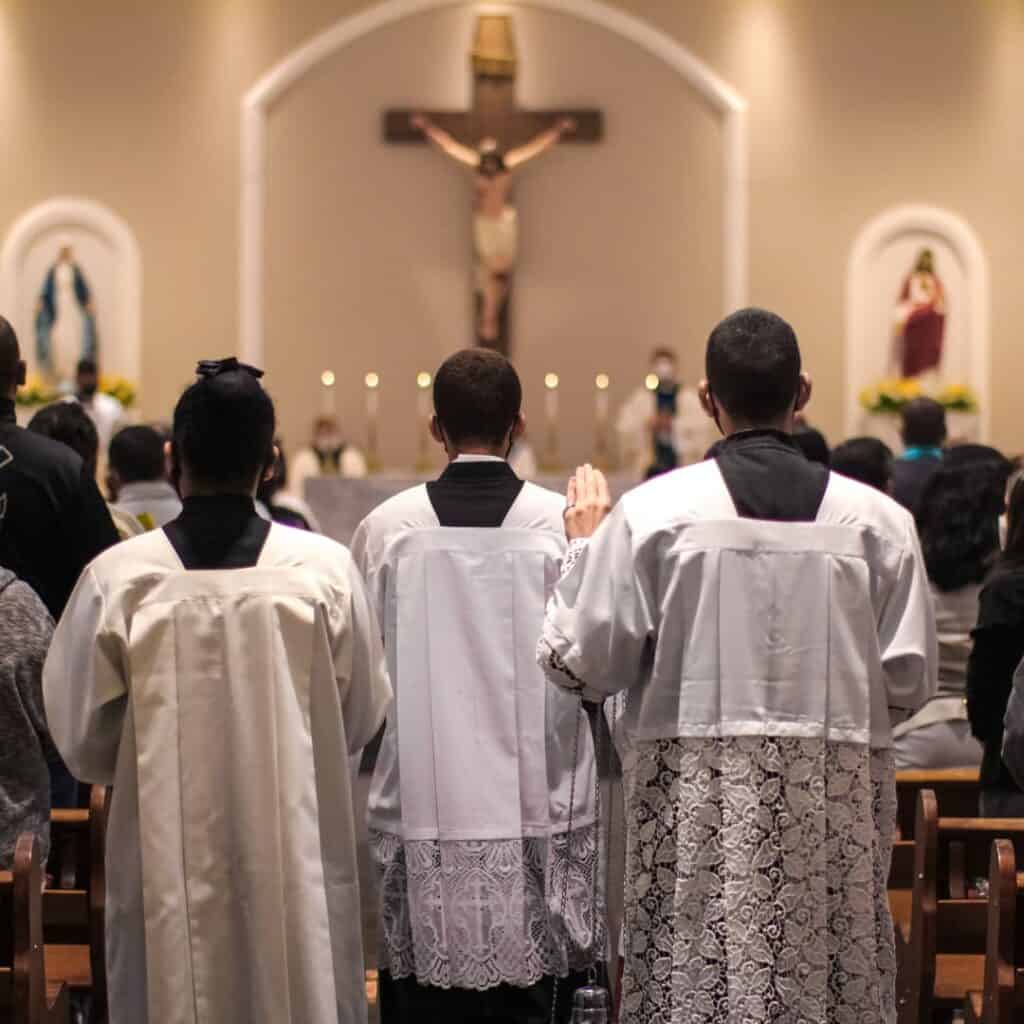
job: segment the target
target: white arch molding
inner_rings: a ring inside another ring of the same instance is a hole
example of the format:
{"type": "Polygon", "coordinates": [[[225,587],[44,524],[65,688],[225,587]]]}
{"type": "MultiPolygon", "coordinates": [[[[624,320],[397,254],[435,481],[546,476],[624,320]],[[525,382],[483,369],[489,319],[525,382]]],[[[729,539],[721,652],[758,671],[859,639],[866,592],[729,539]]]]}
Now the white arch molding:
{"type": "Polygon", "coordinates": [[[949,246],[963,270],[967,311],[967,342],[971,347],[971,379],[967,381],[977,393],[980,407],[979,423],[980,439],[987,440],[990,435],[990,289],[987,259],[977,236],[965,220],[948,210],[922,204],[907,204],[889,208],[868,222],[858,234],[852,247],[847,269],[845,366],[846,392],[845,420],[848,434],[856,432],[862,413],[858,399],[859,389],[872,382],[871,368],[867,363],[873,350],[870,311],[877,298],[871,294],[871,267],[890,244],[906,236],[939,238],[949,246]]]}
{"type": "MultiPolygon", "coordinates": [[[[0,307],[14,314],[22,308],[22,283],[20,270],[32,247],[41,236],[68,229],[78,228],[95,235],[111,247],[116,263],[118,301],[115,307],[106,314],[117,322],[117,333],[121,341],[121,361],[117,371],[136,382],[140,379],[141,364],[142,266],[141,251],[133,231],[117,213],[97,201],[75,197],[56,197],[34,206],[16,220],[6,236],[0,255],[0,307]]],[[[30,325],[18,325],[24,333],[30,325]]]]}
{"type": "Polygon", "coordinates": [[[746,100],[675,39],[649,23],[598,0],[518,0],[517,4],[499,6],[468,3],[464,0],[384,0],[366,10],[343,19],[321,32],[266,73],[243,97],[241,117],[241,156],[240,357],[261,366],[264,360],[263,259],[265,205],[266,121],[270,105],[324,60],[369,33],[409,17],[450,6],[474,6],[483,12],[495,10],[514,12],[516,6],[529,6],[568,14],[601,27],[637,45],[672,68],[723,117],[724,178],[724,304],[726,313],[746,304],[747,289],[748,207],[748,137],[746,100]]]}

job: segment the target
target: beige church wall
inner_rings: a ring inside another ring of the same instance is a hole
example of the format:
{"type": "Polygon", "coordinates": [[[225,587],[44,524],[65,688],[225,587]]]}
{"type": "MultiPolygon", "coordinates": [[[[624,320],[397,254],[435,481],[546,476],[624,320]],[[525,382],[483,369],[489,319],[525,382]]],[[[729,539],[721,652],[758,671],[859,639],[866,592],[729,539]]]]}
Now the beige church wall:
{"type": "MultiPolygon", "coordinates": [[[[428,147],[396,147],[380,141],[379,112],[389,106],[464,107],[471,102],[468,58],[475,17],[473,8],[463,6],[412,17],[363,38],[323,64],[274,106],[267,122],[266,359],[270,379],[289,382],[279,395],[286,438],[304,437],[309,428],[309,396],[325,367],[334,370],[339,381],[337,403],[348,432],[363,436],[363,376],[370,369],[381,373],[381,448],[384,465],[409,464],[415,457],[415,425],[408,417],[418,371],[434,369],[449,352],[472,342],[471,176],[428,147]]],[[[518,101],[524,106],[598,106],[606,112],[607,140],[598,146],[563,146],[523,170],[516,193],[521,225],[521,269],[515,281],[512,352],[523,377],[532,441],[543,444],[544,374],[556,371],[561,377],[560,414],[567,425],[561,451],[569,461],[592,457],[595,374],[610,374],[613,405],[643,380],[650,346],[699,335],[722,309],[722,131],[720,117],[669,68],[606,31],[575,18],[529,8],[517,13],[515,25],[522,64],[518,101]]],[[[688,346],[684,366],[691,380],[700,372],[696,347],[688,346]]]]}
{"type": "MultiPolygon", "coordinates": [[[[750,105],[750,300],[785,312],[797,327],[818,386],[811,414],[836,439],[842,431],[844,288],[849,249],[863,224],[885,208],[913,201],[951,209],[971,225],[989,258],[992,299],[992,436],[1007,449],[1024,449],[1017,394],[1024,369],[1018,326],[1024,319],[1024,291],[1018,286],[1024,145],[1018,98],[1024,94],[1024,7],[1016,0],[862,0],[853,4],[830,0],[618,0],[618,6],[671,34],[746,97],[750,105]]],[[[55,195],[95,198],[128,222],[138,238],[144,263],[142,388],[145,416],[165,416],[198,357],[235,350],[238,335],[239,109],[243,94],[263,73],[312,36],[362,5],[334,0],[195,0],[176,4],[9,0],[0,4],[1,234],[26,210],[55,195]]],[[[714,124],[671,73],[595,28],[523,10],[521,102],[594,101],[609,111],[609,145],[552,154],[524,179],[520,194],[526,224],[517,327],[524,344],[521,361],[531,406],[537,407],[537,380],[551,364],[566,381],[566,454],[583,453],[592,429],[587,391],[599,362],[625,387],[636,359],[668,329],[692,372],[714,316],[722,244],[715,219],[684,174],[672,199],[669,175],[694,145],[700,175],[710,170],[714,124]],[[599,241],[600,223],[618,203],[629,209],[628,246],[599,241]],[[625,110],[631,83],[605,84],[622,66],[643,79],[643,110],[625,110]],[[544,52],[568,40],[592,54],[615,54],[610,67],[544,52]],[[650,308],[632,309],[632,332],[621,338],[618,326],[638,287],[650,287],[650,308]],[[614,148],[627,139],[643,139],[631,177],[614,148]],[[674,124],[666,144],[646,145],[665,121],[674,124]],[[566,292],[585,297],[582,310],[562,300],[566,292]],[[650,191],[671,208],[640,203],[650,191]],[[666,226],[682,218],[671,249],[666,226]],[[546,38],[528,38],[531,18],[546,38]],[[664,261],[682,272],[660,276],[664,261]]],[[[469,84],[449,81],[448,54],[463,47],[428,27],[434,15],[418,19],[445,56],[425,51],[407,66],[382,67],[340,96],[334,121],[315,124],[317,106],[328,111],[332,83],[356,82],[345,59],[366,60],[376,43],[369,37],[318,69],[270,112],[269,137],[268,254],[268,360],[288,433],[299,430],[319,400],[307,382],[320,370],[339,322],[360,376],[370,355],[388,379],[442,353],[449,315],[454,348],[467,322],[468,224],[459,177],[428,152],[373,148],[379,107],[387,102],[444,100],[469,84]],[[323,273],[333,258],[366,290],[364,267],[408,263],[411,253],[431,257],[396,276],[387,301],[348,288],[341,274],[323,273]],[[307,161],[309,193],[336,199],[316,222],[302,192],[298,152],[307,161]],[[346,136],[372,162],[374,181],[360,181],[362,167],[340,163],[346,136]],[[367,239],[363,258],[346,234],[385,226],[398,232],[367,239]],[[289,267],[287,245],[309,245],[308,265],[289,267]],[[431,199],[407,208],[410,189],[431,199]],[[322,304],[325,322],[303,319],[322,304]]],[[[385,436],[388,454],[414,456],[412,430],[385,436]]],[[[384,404],[393,419],[405,408],[397,393],[384,404]]],[[[394,45],[410,47],[408,29],[398,25],[394,45]]],[[[360,400],[350,381],[338,404],[360,400]]]]}

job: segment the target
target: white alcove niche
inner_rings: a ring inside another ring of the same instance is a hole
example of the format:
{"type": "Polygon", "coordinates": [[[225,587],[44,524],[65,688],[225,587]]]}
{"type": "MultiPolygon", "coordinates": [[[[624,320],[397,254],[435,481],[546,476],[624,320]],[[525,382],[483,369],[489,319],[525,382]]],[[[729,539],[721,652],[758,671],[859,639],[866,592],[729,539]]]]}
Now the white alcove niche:
{"type": "Polygon", "coordinates": [[[99,339],[98,357],[102,372],[123,376],[137,385],[140,379],[141,355],[142,260],[136,237],[127,223],[111,209],[91,199],[60,197],[43,202],[20,216],[9,230],[0,253],[0,308],[16,328],[30,372],[36,368],[35,311],[45,275],[55,259],[62,240],[70,243],[92,291],[99,339]]]}
{"type": "Polygon", "coordinates": [[[990,409],[990,302],[988,269],[984,251],[969,224],[952,212],[931,206],[907,204],[888,209],[868,222],[858,235],[852,247],[847,273],[845,363],[846,387],[846,435],[875,434],[891,445],[899,446],[897,417],[870,415],[860,406],[860,391],[892,375],[895,309],[903,281],[921,248],[930,248],[935,256],[936,271],[946,293],[946,323],[941,370],[924,386],[968,385],[979,399],[978,416],[951,415],[950,434],[983,441],[989,437],[990,409]]]}

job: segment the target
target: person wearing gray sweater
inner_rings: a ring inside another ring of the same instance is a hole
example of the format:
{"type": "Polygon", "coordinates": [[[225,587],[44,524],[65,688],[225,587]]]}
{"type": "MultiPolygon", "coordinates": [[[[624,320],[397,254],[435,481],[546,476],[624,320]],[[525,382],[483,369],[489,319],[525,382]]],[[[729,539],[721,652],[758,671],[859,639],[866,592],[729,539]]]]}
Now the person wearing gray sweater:
{"type": "Polygon", "coordinates": [[[48,763],[58,757],[49,734],[44,713],[41,679],[43,666],[55,626],[44,604],[32,589],[8,570],[0,568],[0,870],[10,869],[18,835],[28,830],[40,838],[44,860],[49,850],[50,788],[48,763]]]}

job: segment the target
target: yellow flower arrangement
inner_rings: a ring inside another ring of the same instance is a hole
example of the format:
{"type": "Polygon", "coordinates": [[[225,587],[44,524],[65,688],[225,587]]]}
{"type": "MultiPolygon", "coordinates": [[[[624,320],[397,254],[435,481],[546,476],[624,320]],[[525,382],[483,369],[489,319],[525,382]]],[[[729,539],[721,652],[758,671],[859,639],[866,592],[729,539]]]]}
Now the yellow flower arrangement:
{"type": "Polygon", "coordinates": [[[102,375],[98,384],[98,390],[102,393],[115,398],[127,409],[135,403],[137,396],[137,390],[135,385],[124,377],[111,375],[102,375]]]}
{"type": "Polygon", "coordinates": [[[41,406],[49,404],[61,398],[59,393],[49,385],[47,381],[41,376],[33,374],[28,377],[24,386],[18,390],[16,397],[17,404],[24,406],[41,406]]]}
{"type": "MultiPolygon", "coordinates": [[[[875,414],[895,414],[900,412],[906,404],[915,399],[927,395],[919,380],[911,378],[889,378],[881,381],[875,386],[863,389],[859,395],[859,402],[866,411],[875,414]]],[[[974,413],[978,408],[977,397],[971,389],[965,385],[948,385],[937,393],[927,397],[932,397],[950,411],[974,413]]]]}

